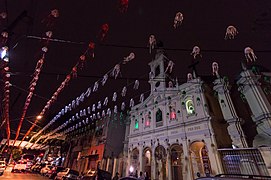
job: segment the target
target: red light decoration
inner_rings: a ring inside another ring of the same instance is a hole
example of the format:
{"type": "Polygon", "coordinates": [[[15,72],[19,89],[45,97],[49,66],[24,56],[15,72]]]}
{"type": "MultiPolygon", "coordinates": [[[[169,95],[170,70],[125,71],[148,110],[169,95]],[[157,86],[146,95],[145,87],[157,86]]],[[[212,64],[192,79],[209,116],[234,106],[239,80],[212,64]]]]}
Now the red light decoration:
{"type": "Polygon", "coordinates": [[[129,3],[129,0],[119,0],[119,5],[118,3],[119,11],[119,12],[123,13],[127,12],[129,3]]]}
{"type": "MultiPolygon", "coordinates": [[[[48,100],[45,106],[39,115],[42,116],[44,116],[45,113],[57,99],[58,96],[68,84],[71,79],[71,78],[75,78],[77,77],[78,67],[81,66],[83,67],[82,63],[86,62],[85,61],[85,57],[87,53],[88,54],[90,50],[89,46],[88,48],[84,54],[79,57],[79,61],[76,64],[72,69],[70,73],[70,75],[69,73],[61,84],[53,95],[50,100],[48,100]]],[[[26,133],[22,139],[19,145],[20,146],[22,142],[30,133],[36,125],[37,123],[40,119],[36,118],[34,122],[30,128],[26,133]]]]}
{"type": "Polygon", "coordinates": [[[108,33],[109,29],[109,25],[106,23],[102,25],[101,28],[99,36],[100,41],[104,41],[104,40],[108,33]]]}
{"type": "Polygon", "coordinates": [[[172,120],[176,119],[176,112],[171,112],[170,115],[170,120],[172,120]]]}
{"type": "Polygon", "coordinates": [[[44,53],[42,59],[40,59],[37,63],[33,76],[33,78],[29,87],[29,92],[24,105],[22,115],[20,119],[19,124],[17,129],[15,138],[13,143],[13,147],[14,145],[19,136],[19,135],[23,121],[25,118],[26,113],[30,103],[33,95],[34,93],[35,88],[37,84],[38,78],[39,80],[39,75],[41,71],[44,61],[44,53]]]}
{"type": "Polygon", "coordinates": [[[45,27],[52,28],[54,25],[56,20],[59,16],[59,11],[57,9],[53,9],[47,17],[42,20],[42,24],[43,23],[47,26],[45,27]]]}

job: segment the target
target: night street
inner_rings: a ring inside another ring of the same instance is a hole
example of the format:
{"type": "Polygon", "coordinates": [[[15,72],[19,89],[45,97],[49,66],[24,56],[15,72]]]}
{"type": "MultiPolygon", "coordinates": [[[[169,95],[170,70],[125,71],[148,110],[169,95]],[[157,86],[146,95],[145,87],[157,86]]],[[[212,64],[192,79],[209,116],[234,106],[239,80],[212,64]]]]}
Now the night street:
{"type": "Polygon", "coordinates": [[[5,179],[16,180],[14,179],[19,180],[42,180],[49,179],[38,174],[24,173],[11,173],[11,167],[8,167],[5,171],[3,176],[0,176],[0,179],[5,179]]]}
{"type": "Polygon", "coordinates": [[[117,0],[59,1],[45,0],[41,1],[27,0],[0,0],[0,172],[5,171],[1,179],[72,179],[82,179],[125,180],[129,179],[160,180],[198,180],[239,179],[247,180],[252,179],[271,180],[271,0],[207,1],[117,0]]]}

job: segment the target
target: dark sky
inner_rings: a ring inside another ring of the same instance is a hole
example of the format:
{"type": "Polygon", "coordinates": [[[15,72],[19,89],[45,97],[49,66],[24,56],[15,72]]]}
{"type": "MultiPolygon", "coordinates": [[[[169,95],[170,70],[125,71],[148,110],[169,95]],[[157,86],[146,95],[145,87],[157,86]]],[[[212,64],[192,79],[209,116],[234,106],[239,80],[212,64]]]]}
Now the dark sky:
{"type": "MultiPolygon", "coordinates": [[[[119,100],[129,102],[131,97],[137,97],[136,103],[140,94],[149,90],[147,79],[149,71],[148,63],[153,59],[147,48],[149,35],[154,34],[157,40],[163,41],[168,57],[175,63],[173,76],[177,76],[180,82],[186,80],[186,74],[191,71],[187,67],[192,59],[190,54],[195,44],[202,49],[202,58],[198,67],[198,74],[203,75],[210,75],[212,61],[219,62],[220,74],[229,76],[233,81],[240,71],[240,62],[245,60],[243,51],[245,47],[249,46],[254,49],[255,53],[258,58],[257,63],[270,69],[271,43],[271,0],[265,0],[258,1],[252,0],[241,0],[235,1],[227,0],[185,0],[147,0],[130,0],[127,13],[120,13],[118,9],[118,0],[71,0],[67,1],[51,0],[40,1],[36,0],[0,0],[0,13],[7,10],[8,19],[1,22],[0,27],[3,31],[23,10],[27,11],[28,17],[21,20],[13,30],[13,34],[10,38],[10,68],[12,73],[11,82],[15,87],[11,87],[10,116],[12,135],[14,137],[27,93],[21,89],[27,90],[38,59],[37,55],[41,47],[41,42],[35,39],[27,38],[27,36],[43,36],[47,29],[41,21],[49,14],[52,9],[57,8],[61,14],[54,26],[53,33],[53,38],[81,43],[67,43],[51,42],[35,92],[38,96],[33,97],[26,115],[29,121],[34,121],[34,116],[38,115],[57,88],[76,63],[79,57],[86,49],[89,41],[96,42],[95,59],[87,61],[83,68],[78,74],[78,78],[71,81],[48,111],[38,125],[43,126],[66,105],[83,92],[132,51],[136,54],[136,59],[121,68],[122,77],[115,80],[111,78],[107,84],[91,97],[86,103],[91,105],[99,100],[103,101],[106,96],[111,97],[114,91],[120,92],[123,86],[133,82],[136,78],[140,79],[140,87],[138,91],[133,91],[129,85],[127,97],[119,100]],[[234,40],[224,40],[225,30],[229,25],[233,25],[237,28],[239,33],[234,40]],[[97,37],[103,23],[109,23],[109,31],[104,41],[100,42],[97,37]],[[178,29],[173,29],[173,22],[175,15],[179,10],[184,16],[184,21],[178,29]]],[[[23,133],[32,125],[25,119],[21,132],[23,133]]]]}

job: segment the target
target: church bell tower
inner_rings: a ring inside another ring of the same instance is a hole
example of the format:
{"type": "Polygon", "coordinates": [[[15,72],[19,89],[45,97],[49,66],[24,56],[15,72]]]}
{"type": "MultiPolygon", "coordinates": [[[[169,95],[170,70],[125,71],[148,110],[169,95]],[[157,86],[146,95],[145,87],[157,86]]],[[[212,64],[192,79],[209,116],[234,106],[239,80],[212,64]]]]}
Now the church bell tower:
{"type": "Polygon", "coordinates": [[[165,66],[165,62],[167,58],[164,53],[164,51],[162,48],[158,48],[157,50],[156,48],[156,52],[154,60],[152,60],[149,64],[151,71],[149,75],[149,82],[151,86],[151,93],[156,92],[161,92],[166,90],[166,79],[165,66]]]}

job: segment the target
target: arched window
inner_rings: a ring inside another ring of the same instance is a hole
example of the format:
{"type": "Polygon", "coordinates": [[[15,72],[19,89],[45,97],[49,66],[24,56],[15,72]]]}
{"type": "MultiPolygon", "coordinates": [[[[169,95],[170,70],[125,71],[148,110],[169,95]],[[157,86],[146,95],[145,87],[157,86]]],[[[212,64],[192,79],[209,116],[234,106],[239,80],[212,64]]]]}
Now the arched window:
{"type": "Polygon", "coordinates": [[[145,126],[148,127],[150,126],[150,119],[149,114],[146,114],[145,117],[145,126]]]}
{"type": "Polygon", "coordinates": [[[162,120],[162,112],[159,108],[158,111],[156,113],[156,122],[161,122],[162,120]]]}
{"type": "Polygon", "coordinates": [[[160,66],[158,65],[155,69],[155,77],[159,75],[160,73],[160,66]]]}
{"type": "Polygon", "coordinates": [[[137,119],[136,118],[134,128],[137,129],[139,128],[139,123],[137,119]]]}
{"type": "Polygon", "coordinates": [[[177,119],[176,114],[176,110],[175,106],[169,106],[170,114],[170,120],[176,120],[177,119]]]}
{"type": "Polygon", "coordinates": [[[192,115],[196,113],[195,112],[194,105],[192,100],[187,100],[186,103],[186,110],[188,114],[188,115],[192,115]]]}

